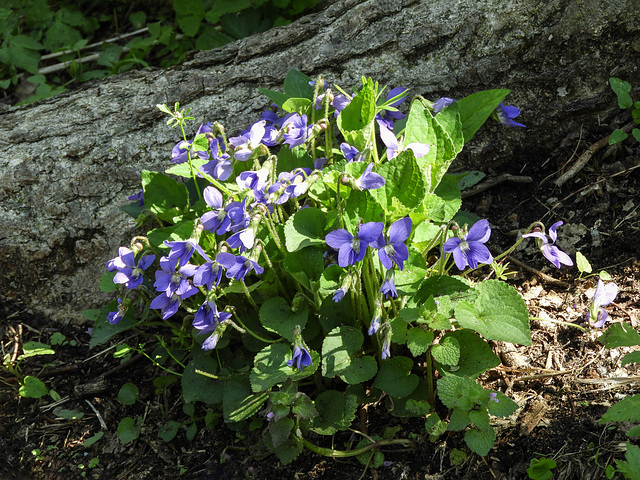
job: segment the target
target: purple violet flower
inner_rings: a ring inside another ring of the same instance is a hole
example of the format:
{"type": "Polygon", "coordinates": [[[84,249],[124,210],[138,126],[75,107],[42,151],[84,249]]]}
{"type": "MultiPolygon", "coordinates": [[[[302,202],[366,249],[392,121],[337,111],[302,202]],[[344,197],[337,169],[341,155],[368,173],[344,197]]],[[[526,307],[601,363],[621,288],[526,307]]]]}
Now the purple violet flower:
{"type": "Polygon", "coordinates": [[[595,328],[602,328],[609,318],[607,313],[603,306],[607,306],[614,301],[618,291],[618,288],[616,284],[612,282],[605,285],[600,278],[588,311],[586,315],[586,321],[589,322],[590,318],[595,328]]]}
{"type": "Polygon", "coordinates": [[[345,267],[349,265],[353,265],[364,258],[368,245],[376,241],[382,232],[384,226],[382,222],[368,222],[359,227],[357,236],[355,237],[345,229],[340,229],[333,231],[326,235],[325,240],[328,245],[335,250],[338,250],[338,266],[345,267]]]}
{"type": "Polygon", "coordinates": [[[514,127],[524,127],[526,126],[513,120],[515,118],[520,115],[520,111],[517,107],[511,106],[504,106],[502,102],[496,110],[496,116],[500,122],[507,126],[514,127]]]}
{"type": "Polygon", "coordinates": [[[188,264],[176,271],[176,258],[162,257],[160,261],[161,270],[155,271],[155,276],[156,280],[154,284],[156,291],[164,292],[165,296],[170,297],[174,295],[178,295],[182,299],[186,298],[200,291],[191,285],[187,279],[195,274],[197,267],[194,265],[188,264]]]}
{"type": "Polygon", "coordinates": [[[374,248],[378,249],[379,258],[383,266],[388,270],[392,268],[394,262],[402,271],[404,261],[408,259],[409,255],[408,248],[404,242],[409,238],[412,226],[412,220],[408,216],[398,220],[391,225],[389,229],[389,241],[386,240],[384,233],[374,242],[370,245],[374,248]]]}
{"type": "Polygon", "coordinates": [[[381,359],[384,360],[390,357],[391,356],[390,349],[390,344],[389,340],[385,339],[383,343],[381,354],[381,359]]]}
{"type": "Polygon", "coordinates": [[[379,188],[385,185],[385,179],[380,175],[372,171],[373,163],[370,163],[366,168],[362,175],[357,179],[354,182],[355,187],[360,190],[370,190],[379,188]]]}
{"type": "Polygon", "coordinates": [[[455,100],[451,98],[447,97],[441,97],[433,103],[433,107],[434,113],[438,113],[448,106],[455,102],[455,100]]]}
{"type": "Polygon", "coordinates": [[[553,224],[549,229],[548,235],[551,240],[550,244],[546,236],[540,231],[522,235],[523,238],[528,238],[532,237],[536,238],[536,243],[541,250],[543,254],[556,268],[560,268],[562,264],[569,266],[573,266],[573,262],[567,254],[554,245],[557,238],[557,234],[556,229],[564,223],[560,221],[553,224]]]}
{"type": "Polygon", "coordinates": [[[284,143],[289,145],[290,149],[303,144],[308,138],[312,128],[307,126],[307,118],[306,114],[300,115],[296,113],[291,113],[284,117],[282,128],[284,143]]]}
{"type": "Polygon", "coordinates": [[[185,266],[193,255],[194,251],[197,251],[203,258],[207,258],[206,255],[200,246],[192,240],[190,239],[185,241],[172,241],[170,242],[165,240],[164,245],[171,248],[168,257],[172,261],[176,262],[181,266],[185,266]]]}
{"type": "Polygon", "coordinates": [[[203,192],[203,197],[208,206],[214,210],[204,213],[201,217],[200,221],[205,229],[211,232],[216,232],[219,236],[230,230],[231,226],[231,221],[226,210],[225,209],[222,195],[214,186],[207,186],[203,192]]]}
{"type": "Polygon", "coordinates": [[[122,299],[118,298],[118,310],[113,312],[109,312],[106,317],[108,321],[111,325],[115,325],[123,318],[126,313],[128,309],[128,303],[123,304],[122,299]]]}
{"type": "Polygon", "coordinates": [[[484,245],[488,240],[491,234],[491,230],[488,220],[484,219],[474,224],[463,238],[453,237],[447,240],[444,245],[444,251],[447,253],[452,253],[456,265],[461,272],[467,265],[473,269],[477,268],[478,263],[490,264],[493,262],[493,258],[487,247],[484,245]]]}
{"type": "MultiPolygon", "coordinates": [[[[388,129],[393,130],[394,126],[394,121],[405,118],[406,115],[398,111],[381,110],[375,117],[379,124],[384,124],[388,129]]],[[[396,107],[405,101],[407,97],[408,89],[403,87],[396,87],[389,92],[386,99],[387,102],[398,95],[404,94],[405,95],[393,102],[388,106],[396,107]]]]}
{"type": "Polygon", "coordinates": [[[491,392],[489,395],[489,401],[493,401],[497,403],[499,403],[499,399],[497,397],[497,393],[495,392],[491,392]]]}
{"type": "Polygon", "coordinates": [[[138,206],[143,208],[144,204],[144,191],[142,190],[137,193],[129,196],[126,198],[129,200],[135,201],[139,201],[138,206]]]}
{"type": "Polygon", "coordinates": [[[229,144],[234,147],[234,159],[241,161],[247,161],[252,156],[254,151],[260,146],[265,133],[265,121],[261,120],[253,124],[248,133],[235,137],[229,138],[229,144]]]}
{"type": "Polygon", "coordinates": [[[289,367],[293,367],[294,363],[296,364],[296,368],[301,371],[306,367],[312,365],[312,359],[307,349],[303,346],[295,346],[293,354],[292,359],[286,362],[289,367]]]}
{"type": "Polygon", "coordinates": [[[385,278],[379,290],[386,298],[397,298],[398,295],[395,284],[395,270],[390,269],[385,272],[385,278]]]}
{"type": "Polygon", "coordinates": [[[180,305],[180,297],[176,294],[168,296],[164,293],[162,293],[154,298],[150,304],[150,308],[155,309],[160,309],[162,318],[166,320],[177,312],[180,305]]]}
{"type": "Polygon", "coordinates": [[[211,334],[202,344],[202,350],[213,350],[217,344],[219,337],[215,332],[218,327],[221,323],[226,321],[232,316],[231,313],[225,312],[218,312],[216,305],[212,302],[205,301],[196,313],[192,325],[193,327],[199,330],[198,335],[211,334]]]}
{"type": "Polygon", "coordinates": [[[333,301],[336,303],[340,302],[344,297],[346,293],[346,289],[345,289],[342,287],[341,287],[334,292],[333,297],[333,301]]]}
{"type": "Polygon", "coordinates": [[[226,271],[226,278],[234,278],[238,280],[243,280],[250,271],[255,270],[256,274],[262,274],[264,270],[258,263],[251,259],[241,255],[237,256],[227,252],[222,252],[217,255],[216,262],[225,267],[226,271]]]}
{"type": "Polygon", "coordinates": [[[126,247],[119,247],[119,256],[112,259],[107,263],[107,270],[111,272],[117,271],[112,281],[117,284],[123,284],[130,289],[134,289],[143,282],[142,272],[152,264],[156,257],[155,255],[146,255],[141,258],[136,267],[135,260],[135,256],[132,250],[126,247]]]}
{"type": "Polygon", "coordinates": [[[216,262],[208,260],[207,262],[197,267],[193,277],[193,284],[196,286],[206,286],[208,290],[212,289],[213,285],[219,286],[222,277],[223,267],[216,262]]]}
{"type": "Polygon", "coordinates": [[[356,147],[352,146],[345,142],[340,144],[340,150],[342,151],[343,155],[347,161],[351,162],[356,161],[364,161],[364,155],[358,151],[356,147]]]}
{"type": "Polygon", "coordinates": [[[420,158],[428,154],[430,150],[430,146],[426,144],[414,142],[403,148],[393,132],[381,123],[379,123],[380,131],[380,136],[387,149],[387,159],[390,160],[399,155],[402,151],[411,150],[414,154],[415,158],[420,158]]]}
{"type": "Polygon", "coordinates": [[[343,94],[336,94],[331,104],[335,108],[334,115],[337,119],[338,114],[352,101],[348,97],[343,94]]]}
{"type": "Polygon", "coordinates": [[[372,320],[370,326],[368,330],[368,334],[369,336],[373,336],[379,329],[380,328],[381,320],[380,316],[375,316],[372,320]]]}

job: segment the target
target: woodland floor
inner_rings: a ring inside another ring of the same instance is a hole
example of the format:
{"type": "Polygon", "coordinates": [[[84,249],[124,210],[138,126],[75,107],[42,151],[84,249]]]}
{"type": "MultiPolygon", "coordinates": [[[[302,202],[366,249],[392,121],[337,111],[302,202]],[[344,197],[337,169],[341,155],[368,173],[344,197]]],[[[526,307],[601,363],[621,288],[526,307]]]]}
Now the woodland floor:
{"type": "MultiPolygon", "coordinates": [[[[329,460],[307,451],[285,467],[273,456],[263,455],[260,434],[233,432],[221,421],[209,432],[200,420],[194,441],[188,443],[183,427],[169,444],[157,437],[158,428],[169,420],[184,422],[178,383],[167,389],[167,396],[156,395],[153,380],[159,373],[144,357],[117,370],[120,363],[105,346],[89,350],[87,326],[58,328],[44,319],[9,311],[0,330],[3,352],[13,352],[19,328],[22,332],[19,341],[48,341],[57,330],[77,344],[57,346],[55,356],[30,358],[21,365],[25,374],[38,375],[67,401],[61,406],[86,413],[80,420],[61,420],[52,413],[49,396],[37,400],[17,397],[15,388],[0,386],[0,479],[175,479],[323,479],[525,479],[531,459],[543,455],[556,460],[555,479],[603,479],[605,466],[624,456],[625,428],[597,423],[606,410],[625,395],[638,392],[637,382],[605,381],[612,377],[632,377],[640,374],[635,364],[620,368],[621,349],[608,351],[596,340],[601,331],[584,332],[576,328],[543,321],[532,320],[533,346],[519,347],[494,343],[504,363],[480,378],[485,386],[505,392],[522,406],[513,417],[496,423],[497,437],[496,445],[485,458],[470,453],[458,466],[452,466],[450,454],[455,447],[466,451],[461,432],[447,432],[437,443],[421,440],[419,451],[385,451],[385,464],[377,469],[366,469],[357,459],[329,460]],[[141,437],[123,447],[115,432],[122,416],[144,417],[141,437]],[[131,407],[117,402],[117,392],[125,382],[134,382],[140,389],[140,400],[131,407]],[[95,407],[108,427],[103,437],[89,448],[81,443],[102,429],[88,402],[95,407]]],[[[505,182],[465,199],[463,208],[489,219],[493,228],[492,240],[498,249],[506,249],[515,238],[511,232],[540,219],[548,226],[561,219],[566,224],[559,229],[560,245],[573,256],[579,249],[592,263],[595,272],[605,269],[619,286],[618,298],[608,309],[612,322],[627,322],[637,328],[640,321],[640,273],[636,246],[640,228],[640,151],[636,147],[602,148],[576,176],[558,189],[549,176],[575,161],[583,151],[612,130],[602,125],[568,139],[548,158],[520,158],[505,169],[509,174],[533,177],[533,183],[505,182]]],[[[576,267],[558,271],[531,244],[511,254],[527,267],[544,272],[566,285],[554,284],[511,262],[514,274],[509,281],[525,298],[532,317],[552,318],[585,326],[584,317],[597,277],[580,278],[576,267]]],[[[421,431],[421,421],[404,422],[385,413],[383,404],[364,418],[369,434],[379,434],[387,427],[398,427],[398,439],[421,431]]],[[[341,449],[352,440],[349,434],[336,435],[332,442],[341,449]]],[[[330,437],[318,437],[311,440],[329,446],[330,437]]],[[[130,336],[116,340],[133,344],[140,339],[130,336]]],[[[201,404],[195,415],[205,415],[201,404]]]]}

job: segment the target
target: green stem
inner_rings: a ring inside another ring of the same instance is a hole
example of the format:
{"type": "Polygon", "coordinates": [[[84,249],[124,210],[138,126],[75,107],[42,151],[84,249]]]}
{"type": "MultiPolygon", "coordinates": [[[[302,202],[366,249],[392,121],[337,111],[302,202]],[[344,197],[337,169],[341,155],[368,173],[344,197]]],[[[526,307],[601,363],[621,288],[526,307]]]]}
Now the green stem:
{"type": "MultiPolygon", "coordinates": [[[[199,198],[202,198],[202,194],[201,194],[199,186],[197,182],[197,178],[195,175],[190,152],[190,148],[191,147],[187,146],[188,161],[190,169],[191,176],[194,182],[197,193],[199,198]]],[[[180,126],[184,142],[187,143],[184,127],[184,122],[180,120],[180,126]]]]}
{"type": "Polygon", "coordinates": [[[416,443],[408,439],[387,439],[378,441],[357,449],[345,451],[322,447],[316,445],[303,438],[301,438],[303,445],[313,452],[327,457],[336,458],[344,458],[356,456],[374,449],[377,449],[383,446],[390,445],[397,445],[414,450],[418,449],[416,443]]]}
{"type": "Polygon", "coordinates": [[[251,296],[250,292],[249,292],[244,280],[239,280],[242,286],[243,291],[252,307],[257,311],[259,310],[259,309],[256,303],[251,296]]]}
{"type": "Polygon", "coordinates": [[[273,340],[262,337],[254,332],[245,325],[237,314],[235,310],[232,311],[234,317],[236,320],[244,330],[252,336],[257,339],[265,343],[277,343],[283,341],[283,339],[273,340]]]}
{"type": "Polygon", "coordinates": [[[551,319],[549,318],[531,317],[529,318],[533,320],[544,321],[554,323],[562,325],[574,327],[586,332],[588,331],[587,329],[579,325],[574,324],[574,323],[551,319]]]}
{"type": "Polygon", "coordinates": [[[428,393],[428,400],[433,409],[435,409],[435,393],[433,369],[433,360],[430,352],[431,348],[429,348],[426,353],[426,366],[428,393]]]}
{"type": "Polygon", "coordinates": [[[286,256],[287,254],[286,250],[283,248],[282,243],[279,236],[275,230],[271,221],[270,214],[266,213],[259,210],[261,215],[265,220],[265,224],[266,224],[271,236],[281,253],[286,256]]]}

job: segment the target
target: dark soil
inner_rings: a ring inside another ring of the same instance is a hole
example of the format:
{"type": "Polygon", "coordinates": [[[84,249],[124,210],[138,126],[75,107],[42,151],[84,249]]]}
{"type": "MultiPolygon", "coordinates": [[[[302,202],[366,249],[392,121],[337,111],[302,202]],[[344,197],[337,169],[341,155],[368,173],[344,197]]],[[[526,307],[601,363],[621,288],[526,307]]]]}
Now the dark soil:
{"type": "MultiPolygon", "coordinates": [[[[636,383],[605,379],[638,375],[638,366],[619,367],[623,349],[608,351],[596,340],[601,331],[580,329],[547,321],[532,320],[533,346],[519,347],[498,343],[492,345],[504,364],[486,373],[480,380],[485,386],[504,391],[522,407],[512,418],[495,421],[497,444],[485,458],[469,453],[459,432],[449,432],[433,443],[421,437],[422,421],[403,422],[385,412],[391,406],[382,404],[363,413],[358,429],[381,435],[387,427],[398,427],[396,438],[417,438],[419,451],[386,450],[384,466],[369,470],[356,459],[327,459],[307,451],[285,467],[275,457],[266,455],[259,432],[233,431],[220,420],[209,431],[199,419],[196,437],[189,443],[183,426],[173,441],[167,443],[157,437],[158,429],[170,420],[185,422],[189,419],[182,411],[179,382],[170,386],[159,396],[153,381],[163,373],[144,358],[135,357],[123,367],[110,348],[123,341],[131,345],[149,341],[131,334],[116,339],[112,344],[89,350],[87,327],[60,327],[18,311],[8,311],[1,331],[3,354],[12,355],[16,347],[27,341],[49,342],[52,334],[58,331],[77,344],[56,346],[56,355],[31,358],[21,364],[22,373],[40,377],[66,401],[60,406],[85,413],[79,420],[62,420],[53,413],[51,398],[31,399],[19,398],[14,380],[5,370],[0,399],[0,478],[69,479],[173,479],[181,476],[192,479],[466,479],[526,479],[531,459],[543,456],[555,459],[558,465],[553,474],[556,479],[603,479],[605,467],[624,457],[625,426],[600,425],[599,420],[611,404],[638,390],[636,383]],[[119,422],[125,415],[145,419],[139,439],[123,446],[115,433],[119,422]],[[126,382],[136,383],[141,393],[137,404],[125,407],[117,399],[118,390],[126,382]],[[83,447],[83,442],[103,429],[93,407],[107,426],[103,437],[91,447],[83,447]],[[454,467],[450,454],[457,449],[467,452],[467,457],[454,467]]],[[[601,149],[581,171],[559,189],[552,181],[593,143],[612,131],[603,125],[570,138],[548,158],[525,153],[505,169],[509,174],[532,177],[533,182],[524,184],[507,181],[465,199],[463,208],[489,219],[493,227],[492,240],[498,249],[505,249],[516,239],[514,232],[539,219],[548,227],[560,219],[566,223],[559,230],[559,245],[575,258],[576,248],[588,258],[596,272],[605,269],[619,286],[618,298],[608,309],[612,322],[627,322],[638,328],[639,286],[636,239],[639,232],[640,153],[635,145],[601,149]]],[[[523,264],[510,263],[510,281],[525,297],[531,316],[585,325],[584,317],[597,277],[580,277],[576,267],[556,270],[540,254],[531,241],[511,255],[523,264]],[[564,287],[537,275],[535,269],[565,283],[564,287]]],[[[316,444],[345,449],[361,440],[347,432],[332,437],[312,437],[316,444]]],[[[206,415],[202,404],[197,405],[196,418],[206,415]]]]}

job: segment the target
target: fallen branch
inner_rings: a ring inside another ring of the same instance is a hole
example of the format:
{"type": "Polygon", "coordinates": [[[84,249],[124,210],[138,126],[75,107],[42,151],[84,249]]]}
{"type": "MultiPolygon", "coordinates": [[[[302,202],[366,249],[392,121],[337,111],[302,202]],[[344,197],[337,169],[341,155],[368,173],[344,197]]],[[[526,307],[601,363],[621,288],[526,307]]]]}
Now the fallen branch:
{"type": "MultiPolygon", "coordinates": [[[[593,155],[609,144],[609,140],[610,136],[606,136],[590,146],[586,150],[573,165],[573,166],[558,178],[554,182],[557,187],[561,186],[580,172],[585,165],[589,162],[593,155]]],[[[623,127],[621,130],[627,133],[633,129],[636,123],[632,122],[623,127]]]]}
{"type": "Polygon", "coordinates": [[[498,176],[488,178],[481,183],[461,193],[462,198],[467,198],[493,187],[503,182],[508,181],[516,183],[533,183],[533,179],[528,176],[519,176],[508,174],[503,174],[498,176]]]}

